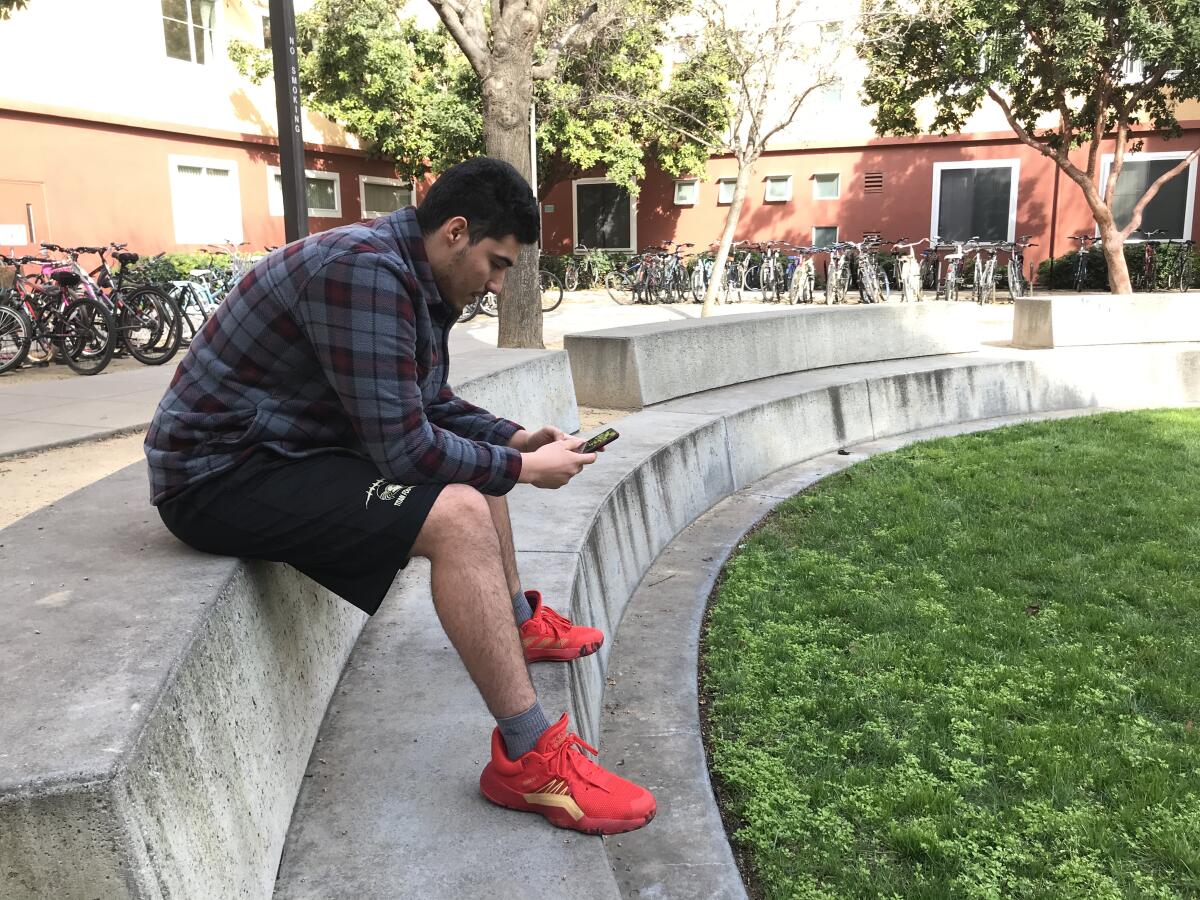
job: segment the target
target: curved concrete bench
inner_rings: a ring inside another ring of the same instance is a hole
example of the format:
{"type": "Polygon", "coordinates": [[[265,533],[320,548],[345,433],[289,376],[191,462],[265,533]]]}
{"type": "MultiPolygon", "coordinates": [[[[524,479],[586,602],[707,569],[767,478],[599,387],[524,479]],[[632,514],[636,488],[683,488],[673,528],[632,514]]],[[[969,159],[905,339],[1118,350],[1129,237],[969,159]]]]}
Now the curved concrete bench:
{"type": "Polygon", "coordinates": [[[1019,298],[1014,306],[1013,343],[1016,347],[1037,348],[1144,343],[1163,343],[1200,340],[1200,299],[1189,293],[1127,295],[1093,295],[1019,298]]]}
{"type": "MultiPolygon", "coordinates": [[[[568,487],[556,493],[519,486],[510,496],[523,577],[577,619],[616,633],[630,597],[658,555],[682,529],[723,498],[784,467],[841,447],[940,425],[1026,413],[1083,408],[1187,404],[1200,401],[1200,345],[1057,351],[1036,357],[1010,352],[855,365],[772,378],[670,401],[622,419],[622,438],[568,487]]],[[[491,721],[437,623],[427,598],[401,585],[366,629],[351,658],[320,735],[296,808],[275,892],[278,898],[442,896],[559,897],[585,883],[589,896],[620,896],[604,841],[556,830],[539,819],[492,807],[477,794],[476,783],[486,758],[491,721]]],[[[605,708],[609,642],[597,654],[569,665],[535,666],[535,681],[547,711],[569,710],[577,731],[595,744],[605,708]]],[[[636,779],[641,770],[633,753],[606,747],[600,761],[636,779]]],[[[619,866],[613,843],[637,843],[636,833],[607,841],[619,866]]],[[[646,662],[660,669],[674,664],[669,658],[646,662]]],[[[647,719],[641,735],[654,734],[655,723],[647,719]]],[[[660,794],[666,816],[673,796],[660,794]]]]}
{"type": "Polygon", "coordinates": [[[981,311],[974,303],[929,303],[790,308],[766,313],[698,319],[617,328],[566,335],[563,341],[569,355],[577,396],[581,405],[635,410],[686,395],[773,376],[854,363],[973,351],[979,348],[981,311]]]}
{"type": "MultiPolygon", "coordinates": [[[[270,893],[297,791],[335,684],[366,617],[284,565],[252,564],[193,552],[171,538],[148,503],[144,465],[134,465],[0,531],[0,561],[7,587],[0,599],[0,748],[0,896],[6,898],[216,897],[263,896],[270,893]]],[[[454,360],[461,395],[520,421],[578,429],[578,419],[566,356],[562,351],[493,351],[454,360]]]]}

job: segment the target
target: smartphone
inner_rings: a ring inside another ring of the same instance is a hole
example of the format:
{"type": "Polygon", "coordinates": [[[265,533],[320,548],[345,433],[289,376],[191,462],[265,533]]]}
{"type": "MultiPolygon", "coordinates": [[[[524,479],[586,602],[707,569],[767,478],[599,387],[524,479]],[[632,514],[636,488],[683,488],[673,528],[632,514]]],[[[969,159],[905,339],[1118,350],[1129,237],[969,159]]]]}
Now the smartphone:
{"type": "Polygon", "coordinates": [[[578,448],[578,452],[585,453],[592,453],[607,445],[619,437],[618,431],[609,428],[596,435],[586,441],[582,446],[578,448]]]}

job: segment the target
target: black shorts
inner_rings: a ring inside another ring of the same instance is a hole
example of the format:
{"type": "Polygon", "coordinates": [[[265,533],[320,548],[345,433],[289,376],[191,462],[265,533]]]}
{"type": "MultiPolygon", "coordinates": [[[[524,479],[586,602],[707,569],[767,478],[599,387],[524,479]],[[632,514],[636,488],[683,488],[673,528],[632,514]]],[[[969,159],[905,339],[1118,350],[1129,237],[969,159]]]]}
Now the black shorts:
{"type": "Polygon", "coordinates": [[[260,448],[235,468],[201,482],[162,502],[157,508],[169,531],[195,549],[215,554],[287,563],[370,615],[376,612],[400,569],[407,565],[411,549],[443,485],[402,486],[389,483],[369,460],[337,452],[294,460],[260,448]]]}

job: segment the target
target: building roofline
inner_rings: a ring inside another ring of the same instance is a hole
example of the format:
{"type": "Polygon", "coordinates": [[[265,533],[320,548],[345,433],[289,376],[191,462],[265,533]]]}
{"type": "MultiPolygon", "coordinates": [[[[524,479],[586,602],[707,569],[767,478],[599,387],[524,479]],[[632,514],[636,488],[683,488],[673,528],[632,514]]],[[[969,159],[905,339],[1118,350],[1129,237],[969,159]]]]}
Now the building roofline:
{"type": "MultiPolygon", "coordinates": [[[[27,103],[9,98],[0,98],[0,113],[12,113],[44,119],[56,119],[92,125],[112,126],[124,129],[211,140],[240,144],[256,144],[274,150],[278,150],[278,139],[274,136],[206,128],[181,124],[159,122],[114,114],[97,112],[45,104],[27,103]]],[[[305,141],[305,151],[323,154],[334,154],[365,158],[371,155],[364,150],[337,145],[321,144],[305,141]]]]}

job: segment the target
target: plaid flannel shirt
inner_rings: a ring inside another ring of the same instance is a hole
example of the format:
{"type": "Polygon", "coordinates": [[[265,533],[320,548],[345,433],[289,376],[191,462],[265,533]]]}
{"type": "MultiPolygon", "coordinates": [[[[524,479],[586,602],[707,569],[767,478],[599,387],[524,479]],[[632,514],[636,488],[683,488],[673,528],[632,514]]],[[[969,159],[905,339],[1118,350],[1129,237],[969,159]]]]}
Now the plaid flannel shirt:
{"type": "Polygon", "coordinates": [[[271,253],[243,278],[192,343],[154,417],[145,441],[154,505],[192,485],[230,468],[260,446],[294,458],[332,452],[350,452],[373,460],[383,477],[398,484],[463,483],[495,496],[509,491],[521,472],[521,454],[505,445],[521,425],[496,417],[456,396],[448,384],[448,332],[458,316],[439,297],[413,208],[406,208],[368,223],[339,227],[307,238],[271,253]]]}

